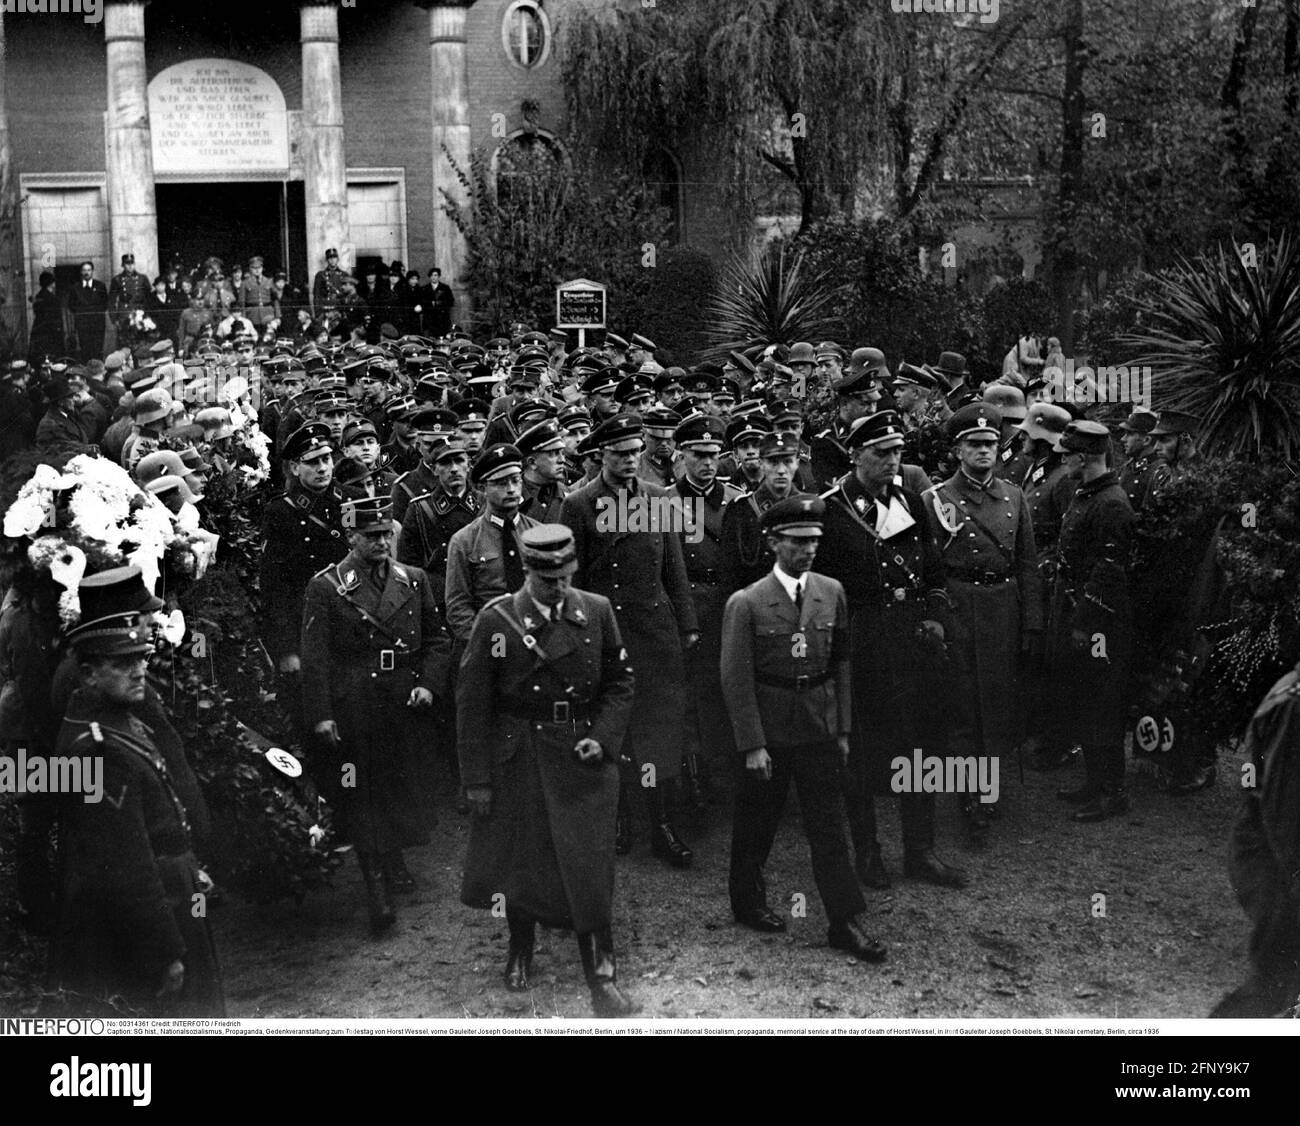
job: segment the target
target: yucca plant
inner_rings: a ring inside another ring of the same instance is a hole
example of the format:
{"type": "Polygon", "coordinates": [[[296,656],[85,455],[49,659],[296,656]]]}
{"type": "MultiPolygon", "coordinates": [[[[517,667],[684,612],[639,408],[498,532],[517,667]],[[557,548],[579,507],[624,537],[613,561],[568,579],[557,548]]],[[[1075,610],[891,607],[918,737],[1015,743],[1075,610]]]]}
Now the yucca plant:
{"type": "Polygon", "coordinates": [[[1152,367],[1154,406],[1190,411],[1201,418],[1197,445],[1207,453],[1258,460],[1272,454],[1290,460],[1300,452],[1300,242],[1290,230],[1258,250],[1252,244],[1220,246],[1217,253],[1182,261],[1156,277],[1156,287],[1137,304],[1144,328],[1121,336],[1117,342],[1127,351],[1139,353],[1129,362],[1152,367]]]}
{"type": "Polygon", "coordinates": [[[707,355],[717,359],[730,350],[776,343],[790,344],[802,340],[814,343],[832,334],[838,325],[831,313],[837,288],[826,274],[810,275],[801,252],[788,252],[782,244],[772,244],[756,255],[735,257],[721,269],[716,290],[706,310],[706,338],[710,344],[707,355]]]}

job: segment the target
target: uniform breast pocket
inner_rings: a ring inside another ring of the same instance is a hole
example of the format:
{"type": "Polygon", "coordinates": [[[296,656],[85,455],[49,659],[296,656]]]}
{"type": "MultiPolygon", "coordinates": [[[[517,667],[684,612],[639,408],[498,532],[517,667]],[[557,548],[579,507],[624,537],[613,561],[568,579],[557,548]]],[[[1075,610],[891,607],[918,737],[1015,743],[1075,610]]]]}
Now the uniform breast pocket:
{"type": "Polygon", "coordinates": [[[470,556],[470,563],[471,567],[477,569],[490,568],[496,564],[500,559],[500,553],[494,551],[478,552],[470,556]]]}

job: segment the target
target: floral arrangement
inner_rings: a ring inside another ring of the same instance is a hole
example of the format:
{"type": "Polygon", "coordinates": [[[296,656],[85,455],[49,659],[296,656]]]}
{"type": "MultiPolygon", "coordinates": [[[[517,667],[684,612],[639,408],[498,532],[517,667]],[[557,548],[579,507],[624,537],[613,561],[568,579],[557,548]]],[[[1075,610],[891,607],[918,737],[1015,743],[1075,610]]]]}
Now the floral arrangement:
{"type": "Polygon", "coordinates": [[[89,565],[94,570],[131,563],[140,566],[146,584],[152,589],[160,576],[163,559],[180,539],[169,512],[156,497],[140,489],[125,470],[108,459],[81,454],[69,460],[62,472],[49,465],[39,464],[4,515],[3,530],[6,537],[33,539],[27,554],[32,565],[48,569],[55,580],[68,589],[59,604],[65,625],[74,623],[79,615],[75,588],[89,565]]]}

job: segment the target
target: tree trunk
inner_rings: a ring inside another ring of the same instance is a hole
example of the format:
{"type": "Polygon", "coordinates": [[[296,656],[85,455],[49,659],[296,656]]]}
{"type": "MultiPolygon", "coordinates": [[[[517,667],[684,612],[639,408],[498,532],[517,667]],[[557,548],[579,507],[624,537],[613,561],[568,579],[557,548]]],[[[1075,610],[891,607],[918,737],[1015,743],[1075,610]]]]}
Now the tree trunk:
{"type": "Polygon", "coordinates": [[[1286,0],[1285,11],[1284,56],[1284,106],[1288,119],[1295,119],[1297,104],[1300,99],[1300,0],[1286,0]]]}
{"type": "Polygon", "coordinates": [[[1051,243],[1052,288],[1057,319],[1056,332],[1067,355],[1073,351],[1074,310],[1079,270],[1078,254],[1075,237],[1083,175],[1085,130],[1084,115],[1085,105],[1083,84],[1086,61],[1083,0],[1067,0],[1064,28],[1065,63],[1064,74],[1062,146],[1057,205],[1057,231],[1051,243]]]}
{"type": "Polygon", "coordinates": [[[7,65],[3,10],[0,10],[0,351],[12,350],[14,356],[26,354],[27,324],[24,267],[19,234],[19,205],[16,177],[12,164],[5,92],[7,65]]]}

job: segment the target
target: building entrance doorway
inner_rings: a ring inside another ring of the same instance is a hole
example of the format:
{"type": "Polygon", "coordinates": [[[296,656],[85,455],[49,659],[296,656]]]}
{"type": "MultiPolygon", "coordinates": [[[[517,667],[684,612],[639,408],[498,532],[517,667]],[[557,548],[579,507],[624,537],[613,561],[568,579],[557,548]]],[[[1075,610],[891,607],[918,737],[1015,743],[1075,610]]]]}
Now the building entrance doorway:
{"type": "Polygon", "coordinates": [[[227,272],[237,263],[243,265],[256,254],[264,258],[265,272],[270,277],[280,268],[289,271],[291,281],[303,285],[307,279],[304,189],[300,181],[224,182],[156,185],[160,264],[180,260],[184,271],[196,270],[211,255],[220,258],[227,272]]]}

